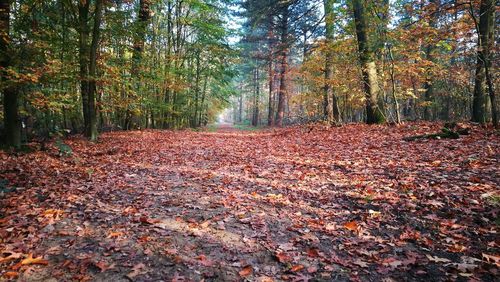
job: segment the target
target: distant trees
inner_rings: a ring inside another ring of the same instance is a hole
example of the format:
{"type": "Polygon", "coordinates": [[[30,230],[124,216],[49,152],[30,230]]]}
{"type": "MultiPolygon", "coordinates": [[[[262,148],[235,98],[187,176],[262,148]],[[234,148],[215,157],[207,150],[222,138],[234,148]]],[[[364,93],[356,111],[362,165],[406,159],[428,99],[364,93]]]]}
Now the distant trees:
{"type": "Polygon", "coordinates": [[[96,140],[99,130],[143,128],[177,128],[189,126],[199,126],[215,118],[220,110],[228,103],[228,98],[234,91],[231,82],[234,75],[234,62],[237,54],[227,42],[229,31],[225,25],[228,3],[217,0],[161,0],[107,1],[99,0],[77,1],[13,1],[0,1],[1,29],[1,97],[3,101],[3,129],[1,133],[8,145],[18,147],[21,139],[21,120],[24,125],[22,132],[28,137],[57,133],[64,129],[84,133],[90,140],[96,140]]]}
{"type": "Polygon", "coordinates": [[[495,68],[494,51],[494,13],[491,8],[494,1],[476,0],[467,2],[459,1],[421,0],[389,1],[385,0],[365,1],[352,0],[346,1],[323,0],[305,1],[281,1],[247,0],[243,6],[247,11],[244,15],[250,25],[264,30],[269,21],[274,28],[267,32],[276,44],[260,44],[259,48],[270,46],[265,57],[273,57],[274,67],[267,66],[269,93],[267,112],[268,125],[274,124],[273,116],[277,125],[298,121],[322,119],[329,122],[347,122],[364,120],[368,123],[397,122],[418,119],[432,120],[436,119],[453,120],[470,118],[474,121],[485,123],[490,120],[498,124],[498,102],[494,90],[499,81],[492,72],[495,68]],[[323,6],[324,17],[317,17],[317,8],[323,6]],[[246,9],[254,4],[262,9],[246,9]],[[287,34],[288,40],[284,40],[283,31],[287,34]]]}

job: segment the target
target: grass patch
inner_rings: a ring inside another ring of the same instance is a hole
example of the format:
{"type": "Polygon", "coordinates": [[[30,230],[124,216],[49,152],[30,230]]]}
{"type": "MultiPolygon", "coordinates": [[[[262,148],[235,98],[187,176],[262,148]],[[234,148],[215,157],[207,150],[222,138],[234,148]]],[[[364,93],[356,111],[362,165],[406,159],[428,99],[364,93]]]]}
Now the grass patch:
{"type": "Polygon", "coordinates": [[[235,128],[239,130],[248,131],[255,131],[260,130],[266,127],[264,126],[256,126],[256,127],[246,124],[235,124],[234,127],[235,128]]]}

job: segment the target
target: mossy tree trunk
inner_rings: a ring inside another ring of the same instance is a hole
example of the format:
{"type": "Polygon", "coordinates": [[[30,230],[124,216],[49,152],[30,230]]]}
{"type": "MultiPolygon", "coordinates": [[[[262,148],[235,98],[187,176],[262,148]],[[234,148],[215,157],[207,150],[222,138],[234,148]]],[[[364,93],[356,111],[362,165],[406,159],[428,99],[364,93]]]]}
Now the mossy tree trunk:
{"type": "Polygon", "coordinates": [[[373,52],[369,44],[367,29],[367,16],[365,4],[366,1],[357,0],[353,0],[353,10],[356,33],[358,43],[359,59],[361,64],[364,87],[366,98],[366,123],[371,124],[379,124],[385,122],[385,118],[381,110],[378,105],[378,96],[379,92],[378,77],[376,65],[373,52]]]}

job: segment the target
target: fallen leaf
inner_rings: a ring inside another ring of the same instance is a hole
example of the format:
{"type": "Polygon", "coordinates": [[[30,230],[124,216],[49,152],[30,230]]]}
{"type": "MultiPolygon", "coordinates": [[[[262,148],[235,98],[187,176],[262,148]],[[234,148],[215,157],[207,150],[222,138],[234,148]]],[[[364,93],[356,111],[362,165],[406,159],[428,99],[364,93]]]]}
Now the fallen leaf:
{"type": "Polygon", "coordinates": [[[125,276],[132,280],[134,278],[139,275],[144,273],[144,269],[146,268],[145,264],[141,263],[138,263],[132,268],[132,272],[129,273],[125,276]]]}
{"type": "Polygon", "coordinates": [[[43,265],[48,265],[48,261],[44,259],[41,257],[33,258],[33,255],[31,254],[29,254],[27,258],[22,260],[21,263],[21,265],[30,265],[34,264],[43,265]]]}
{"type": "Polygon", "coordinates": [[[426,254],[426,256],[430,261],[435,262],[441,262],[445,263],[448,262],[452,262],[449,259],[437,257],[438,256],[432,256],[428,254],[426,254]]]}
{"type": "Polygon", "coordinates": [[[108,238],[116,238],[120,237],[124,235],[124,233],[120,231],[116,231],[118,232],[110,232],[107,237],[108,238]]]}
{"type": "Polygon", "coordinates": [[[482,254],[483,259],[487,259],[485,260],[489,263],[493,263],[497,266],[500,267],[500,256],[494,255],[490,255],[483,253],[482,254]]]}
{"type": "Polygon", "coordinates": [[[246,277],[252,274],[253,270],[254,269],[250,266],[248,266],[244,267],[240,272],[239,270],[239,275],[242,277],[246,277]]]}
{"type": "Polygon", "coordinates": [[[344,224],[344,227],[349,230],[353,231],[357,231],[359,227],[357,223],[354,221],[350,221],[352,222],[348,222],[344,224]]]}
{"type": "Polygon", "coordinates": [[[2,254],[9,254],[8,256],[1,258],[0,259],[0,263],[3,263],[18,259],[20,259],[23,255],[22,253],[10,252],[5,252],[2,254]]]}
{"type": "Polygon", "coordinates": [[[302,270],[303,268],[304,270],[304,266],[299,264],[300,265],[294,265],[291,269],[292,272],[297,272],[302,270]]]}
{"type": "Polygon", "coordinates": [[[279,252],[281,253],[277,253],[276,256],[279,262],[282,263],[286,263],[290,261],[291,261],[291,257],[289,256],[285,253],[279,252]]]}
{"type": "Polygon", "coordinates": [[[19,275],[19,273],[14,271],[7,271],[9,272],[5,272],[4,275],[6,277],[10,279],[17,278],[19,275]]]}

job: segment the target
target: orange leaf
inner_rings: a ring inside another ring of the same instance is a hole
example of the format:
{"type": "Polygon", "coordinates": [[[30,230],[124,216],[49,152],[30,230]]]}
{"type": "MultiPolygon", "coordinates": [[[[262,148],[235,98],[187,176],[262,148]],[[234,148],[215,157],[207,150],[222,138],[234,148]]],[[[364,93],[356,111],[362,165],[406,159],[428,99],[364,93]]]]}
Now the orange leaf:
{"type": "Polygon", "coordinates": [[[357,231],[359,227],[357,223],[354,221],[350,221],[352,222],[345,223],[344,226],[345,228],[350,230],[353,231],[357,231]]]}
{"type": "Polygon", "coordinates": [[[244,268],[240,271],[239,270],[239,275],[243,277],[245,277],[251,275],[253,271],[253,268],[251,266],[247,266],[244,268]]]}
{"type": "Polygon", "coordinates": [[[285,263],[291,261],[291,258],[285,253],[277,253],[276,256],[279,262],[281,263],[285,263]]]}
{"type": "Polygon", "coordinates": [[[300,271],[305,268],[304,267],[303,265],[296,265],[292,267],[291,270],[291,271],[296,272],[300,271]]]}
{"type": "Polygon", "coordinates": [[[107,238],[117,238],[124,235],[124,233],[120,231],[116,232],[110,232],[107,238]]]}
{"type": "Polygon", "coordinates": [[[21,265],[30,265],[35,264],[44,265],[48,265],[48,261],[42,258],[43,257],[33,258],[32,254],[29,254],[27,258],[21,261],[21,265]]]}
{"type": "Polygon", "coordinates": [[[4,276],[8,278],[17,278],[19,274],[18,272],[10,271],[5,273],[4,272],[4,276]]]}

